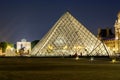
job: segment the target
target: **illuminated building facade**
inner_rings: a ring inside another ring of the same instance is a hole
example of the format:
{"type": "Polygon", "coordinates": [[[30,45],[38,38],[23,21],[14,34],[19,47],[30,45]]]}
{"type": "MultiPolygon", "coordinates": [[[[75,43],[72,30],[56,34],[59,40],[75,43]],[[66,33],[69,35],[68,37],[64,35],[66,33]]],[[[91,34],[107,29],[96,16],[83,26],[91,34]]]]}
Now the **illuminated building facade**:
{"type": "Polygon", "coordinates": [[[111,28],[101,29],[99,27],[98,31],[98,35],[97,36],[99,40],[100,40],[105,44],[106,44],[107,47],[114,52],[115,50],[115,33],[114,35],[111,28]]]}
{"type": "Polygon", "coordinates": [[[2,56],[3,55],[2,50],[2,48],[0,48],[0,56],[2,56]]]}
{"type": "Polygon", "coordinates": [[[27,40],[26,39],[22,39],[21,42],[17,42],[17,53],[21,55],[28,55],[31,51],[31,42],[27,42],[27,40]]]}
{"type": "Polygon", "coordinates": [[[120,11],[117,16],[117,19],[114,26],[115,28],[115,48],[116,50],[115,51],[116,53],[120,53],[120,11]]]}
{"type": "Polygon", "coordinates": [[[32,56],[67,56],[77,54],[83,56],[108,56],[113,55],[113,54],[105,44],[103,43],[96,37],[83,25],[68,12],[66,12],[55,24],[49,31],[38,43],[32,50],[31,53],[32,56]]]}
{"type": "Polygon", "coordinates": [[[18,56],[16,53],[14,48],[8,45],[7,46],[5,56],[18,56]]]}
{"type": "Polygon", "coordinates": [[[115,53],[120,54],[120,11],[117,16],[117,21],[116,19],[114,27],[115,29],[115,34],[112,33],[112,29],[106,28],[108,29],[98,29],[98,39],[99,39],[104,42],[107,46],[109,49],[110,47],[110,51],[111,50],[115,53]]]}

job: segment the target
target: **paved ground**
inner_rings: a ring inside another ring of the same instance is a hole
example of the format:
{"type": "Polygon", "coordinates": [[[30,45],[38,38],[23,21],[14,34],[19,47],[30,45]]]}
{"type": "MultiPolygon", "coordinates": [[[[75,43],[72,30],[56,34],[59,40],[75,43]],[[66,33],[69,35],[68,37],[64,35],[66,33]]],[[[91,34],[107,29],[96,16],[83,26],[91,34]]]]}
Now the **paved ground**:
{"type": "Polygon", "coordinates": [[[85,59],[80,58],[79,60],[75,60],[74,58],[0,58],[0,80],[120,80],[120,62],[114,63],[111,62],[111,59],[95,59],[94,61],[90,61],[90,59],[89,58],[85,59]]]}

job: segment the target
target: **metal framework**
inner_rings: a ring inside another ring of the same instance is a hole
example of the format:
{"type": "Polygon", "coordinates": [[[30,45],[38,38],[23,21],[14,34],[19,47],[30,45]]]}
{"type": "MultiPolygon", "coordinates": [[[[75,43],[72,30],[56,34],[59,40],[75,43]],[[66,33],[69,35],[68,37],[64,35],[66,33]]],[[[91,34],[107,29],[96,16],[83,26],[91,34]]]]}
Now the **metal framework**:
{"type": "Polygon", "coordinates": [[[77,20],[68,12],[66,12],[56,23],[50,30],[39,42],[33,49],[31,52],[31,55],[34,56],[65,56],[74,55],[76,52],[78,55],[85,56],[107,56],[112,55],[112,52],[109,50],[108,49],[105,44],[104,44],[99,40],[86,28],[77,20]]]}

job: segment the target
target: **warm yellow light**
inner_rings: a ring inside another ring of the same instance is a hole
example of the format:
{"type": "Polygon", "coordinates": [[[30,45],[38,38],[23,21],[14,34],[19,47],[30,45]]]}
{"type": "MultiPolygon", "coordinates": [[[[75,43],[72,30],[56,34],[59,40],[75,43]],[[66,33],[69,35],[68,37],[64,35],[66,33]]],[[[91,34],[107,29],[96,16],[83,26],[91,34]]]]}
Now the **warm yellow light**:
{"type": "Polygon", "coordinates": [[[79,60],[79,59],[78,55],[75,59],[75,60],[79,60]]]}
{"type": "Polygon", "coordinates": [[[63,49],[67,49],[69,47],[65,46],[64,45],[63,49]]]}
{"type": "Polygon", "coordinates": [[[107,48],[110,49],[110,47],[107,48]]]}
{"type": "Polygon", "coordinates": [[[91,56],[90,61],[93,61],[94,59],[94,57],[92,57],[91,56]]]}
{"type": "Polygon", "coordinates": [[[8,45],[6,49],[9,50],[13,51],[15,49],[9,45],[8,45]]]}
{"type": "Polygon", "coordinates": [[[113,48],[113,51],[115,51],[115,48],[113,48]]]}
{"type": "Polygon", "coordinates": [[[74,49],[78,49],[76,50],[81,49],[84,47],[80,46],[74,46],[74,49]]]}
{"type": "Polygon", "coordinates": [[[118,37],[114,38],[117,40],[118,40],[118,37]]]}
{"type": "Polygon", "coordinates": [[[53,47],[49,45],[48,47],[51,51],[53,48],[53,47]]]}
{"type": "Polygon", "coordinates": [[[74,49],[76,49],[76,46],[74,46],[74,49]]]}
{"type": "Polygon", "coordinates": [[[81,49],[82,47],[81,46],[77,46],[77,49],[81,49]]]}
{"type": "Polygon", "coordinates": [[[7,49],[11,49],[12,47],[8,45],[7,48],[7,49]]]}
{"type": "Polygon", "coordinates": [[[116,59],[112,59],[112,63],[115,63],[116,61],[116,59]]]}

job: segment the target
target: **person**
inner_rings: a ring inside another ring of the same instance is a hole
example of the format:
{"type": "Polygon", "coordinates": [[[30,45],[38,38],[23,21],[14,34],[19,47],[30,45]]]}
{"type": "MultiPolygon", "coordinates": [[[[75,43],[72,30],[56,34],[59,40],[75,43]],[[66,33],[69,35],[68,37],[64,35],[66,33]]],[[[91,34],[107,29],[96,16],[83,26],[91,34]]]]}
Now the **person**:
{"type": "Polygon", "coordinates": [[[77,57],[78,56],[77,51],[74,56],[77,57]]]}

